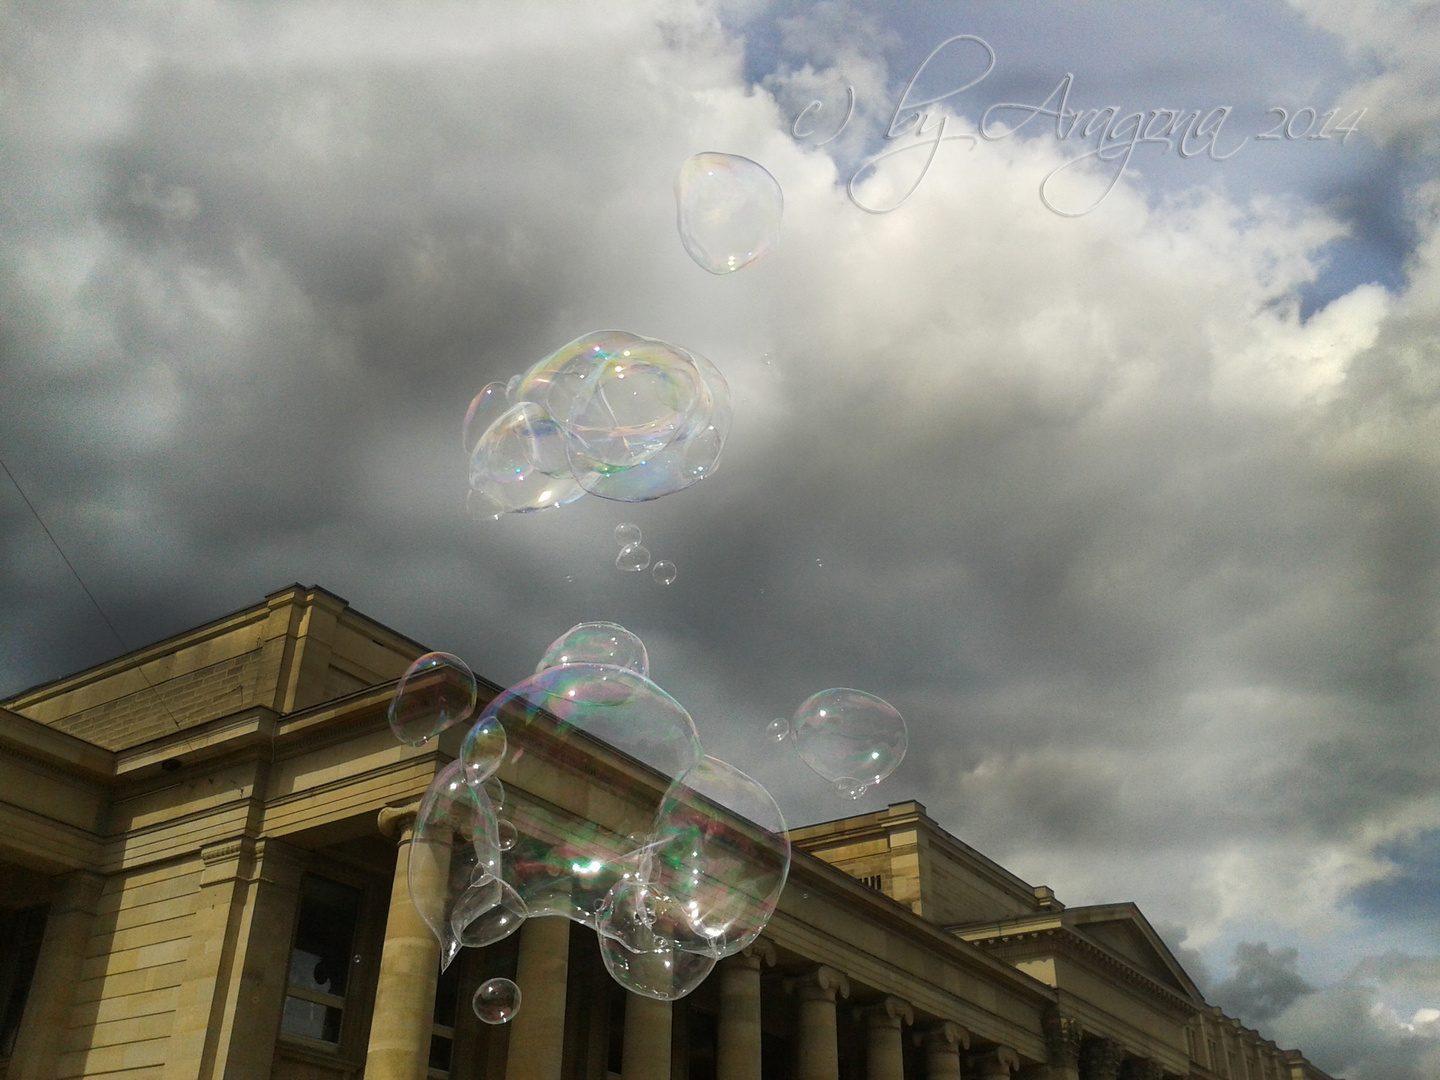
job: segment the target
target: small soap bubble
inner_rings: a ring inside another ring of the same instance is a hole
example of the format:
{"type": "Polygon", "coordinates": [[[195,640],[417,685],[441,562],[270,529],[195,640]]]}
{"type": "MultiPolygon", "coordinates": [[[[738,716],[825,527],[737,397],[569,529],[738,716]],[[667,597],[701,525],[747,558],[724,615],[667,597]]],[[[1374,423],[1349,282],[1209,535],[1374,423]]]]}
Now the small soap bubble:
{"type": "Polygon", "coordinates": [[[514,824],[506,818],[498,818],[497,823],[497,846],[501,852],[513,850],[518,838],[517,830],[514,824]]]}
{"type": "Polygon", "coordinates": [[[614,536],[617,543],[622,548],[628,545],[641,543],[642,535],[640,528],[635,524],[626,522],[616,526],[614,530],[614,536]]]}
{"type": "Polygon", "coordinates": [[[478,688],[474,675],[462,659],[448,653],[432,652],[418,658],[407,670],[398,683],[388,709],[388,718],[393,733],[403,743],[419,747],[450,726],[469,717],[476,707],[478,688]]]}
{"type": "Polygon", "coordinates": [[[676,565],[668,560],[659,560],[653,566],[652,573],[655,581],[662,585],[671,585],[678,578],[678,571],[676,565]]]}
{"type": "Polygon", "coordinates": [[[509,1022],[517,1013],[521,1004],[521,991],[516,983],[507,978],[493,978],[483,983],[476,991],[472,1000],[472,1006],[476,1016],[483,1022],[490,1025],[499,1025],[509,1022]]]}
{"type": "Polygon", "coordinates": [[[716,275],[733,273],[766,255],[778,237],[783,210],[783,193],[772,175],[756,162],[736,155],[709,152],[693,156],[680,167],[674,183],[677,206],[677,227],[685,250],[699,266],[716,275]]]}
{"type": "Polygon", "coordinates": [[[817,568],[823,568],[824,564],[821,558],[815,558],[815,564],[817,568]]]}
{"type": "Polygon", "coordinates": [[[813,771],[837,786],[861,785],[861,790],[850,796],[859,798],[865,787],[881,782],[897,767],[904,756],[909,740],[902,715],[887,702],[877,696],[849,688],[832,688],[813,695],[800,705],[791,721],[791,727],[799,756],[813,771]]]}
{"type": "Polygon", "coordinates": [[[768,724],[766,730],[767,737],[772,741],[780,743],[789,739],[791,732],[789,722],[783,718],[774,718],[768,724]]]}
{"type": "Polygon", "coordinates": [[[648,549],[637,543],[631,543],[622,548],[616,560],[617,568],[624,571],[635,572],[643,571],[650,565],[651,557],[648,549]]]}

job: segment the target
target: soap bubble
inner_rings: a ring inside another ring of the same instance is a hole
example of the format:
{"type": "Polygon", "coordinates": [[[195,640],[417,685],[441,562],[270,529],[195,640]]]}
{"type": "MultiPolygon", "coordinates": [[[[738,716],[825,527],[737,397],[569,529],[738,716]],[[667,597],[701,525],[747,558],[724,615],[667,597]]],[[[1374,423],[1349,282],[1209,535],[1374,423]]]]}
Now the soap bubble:
{"type": "Polygon", "coordinates": [[[671,585],[678,578],[678,569],[672,561],[666,560],[660,560],[654,563],[652,573],[655,581],[662,585],[671,585]]]}
{"type": "Polygon", "coordinates": [[[415,909],[440,942],[442,969],[450,964],[461,946],[459,930],[500,900],[500,890],[483,891],[485,878],[500,868],[494,813],[482,789],[467,783],[460,762],[452,762],[436,775],[418,807],[409,847],[408,888],[415,909]],[[470,892],[479,879],[481,893],[470,892]]]}
{"type": "Polygon", "coordinates": [[[481,984],[473,996],[472,1007],[476,1016],[483,1022],[490,1025],[497,1025],[509,1022],[517,1013],[521,1004],[521,991],[516,983],[507,978],[493,978],[481,984]]]}
{"type": "Polygon", "coordinates": [[[509,407],[504,383],[493,382],[486,385],[472,401],[466,413],[462,431],[463,448],[467,456],[473,453],[476,444],[488,429],[509,407]]]}
{"type": "Polygon", "coordinates": [[[473,883],[451,915],[452,931],[462,946],[480,948],[493,944],[513,934],[529,915],[528,909],[513,888],[506,882],[487,874],[479,882],[473,883]]]}
{"type": "Polygon", "coordinates": [[[790,869],[791,851],[782,812],[762,785],[730,764],[708,756],[669,787],[656,816],[656,840],[650,850],[649,879],[684,911],[692,936],[669,935],[682,950],[695,951],[690,941],[703,942],[703,950],[722,956],[738,952],[753,942],[773,914],[790,869]]]}
{"type": "Polygon", "coordinates": [[[641,529],[636,525],[628,522],[617,525],[614,530],[614,538],[621,548],[633,543],[638,544],[642,539],[641,529]]]}
{"type": "Polygon", "coordinates": [[[583,663],[607,664],[629,669],[647,677],[649,673],[648,653],[639,637],[614,622],[597,621],[577,624],[550,645],[536,667],[536,673],[566,664],[583,663]]]}
{"type": "Polygon", "coordinates": [[[868,785],[850,777],[842,777],[833,782],[833,786],[837,792],[844,797],[854,800],[859,799],[868,789],[868,785]]]}
{"type": "Polygon", "coordinates": [[[718,961],[715,956],[679,951],[657,936],[655,950],[635,953],[612,938],[601,936],[600,950],[606,969],[614,980],[631,992],[662,1001],[673,1001],[684,997],[704,982],[718,961]]]}
{"type": "Polygon", "coordinates": [[[454,724],[468,718],[476,707],[478,689],[475,677],[463,660],[449,653],[430,652],[415,660],[400,679],[388,708],[389,724],[397,739],[406,744],[420,746],[454,724]]]}
{"type": "Polygon", "coordinates": [[[789,722],[783,718],[775,718],[768,723],[766,729],[767,738],[778,743],[788,740],[791,734],[789,722]]]}
{"type": "Polygon", "coordinates": [[[881,698],[855,689],[833,688],[814,694],[799,706],[792,720],[791,727],[799,755],[811,769],[833,784],[843,781],[863,787],[879,783],[895,769],[903,758],[907,747],[907,728],[899,712],[881,698]]]}
{"type": "Polygon", "coordinates": [[[467,516],[473,521],[478,523],[488,521],[498,521],[505,512],[505,507],[483,492],[475,490],[470,490],[467,495],[467,516]]]}
{"type": "MultiPolygon", "coordinates": [[[[587,333],[538,362],[505,386],[502,404],[498,383],[487,386],[472,404],[463,436],[470,456],[471,515],[480,521],[507,512],[526,512],[569,503],[586,491],[615,501],[647,501],[687,488],[716,470],[733,415],[729,387],[721,373],[700,353],[616,329],[587,333]],[[508,405],[481,432],[481,424],[503,404],[508,405]]],[[[616,540],[639,543],[639,530],[628,522],[616,540]]]]}
{"type": "Polygon", "coordinates": [[[629,544],[622,548],[616,560],[617,568],[624,571],[635,572],[643,571],[649,566],[651,557],[649,550],[642,545],[637,544],[629,544]]]}
{"type": "Polygon", "coordinates": [[[783,197],[779,184],[761,165],[745,157],[707,151],[689,158],[680,168],[674,184],[677,206],[677,226],[684,249],[698,265],[716,275],[731,273],[759,259],[772,248],[778,236],[783,209],[783,197]]]}
{"type": "Polygon", "coordinates": [[[570,473],[565,454],[564,436],[559,426],[543,408],[530,402],[522,402],[511,407],[492,423],[476,443],[470,458],[470,490],[491,500],[506,512],[530,512],[571,502],[583,496],[584,491],[570,473]]]}
{"type": "MultiPolygon", "coordinates": [[[[466,782],[477,786],[486,784],[505,756],[507,745],[506,735],[502,726],[491,717],[487,718],[483,716],[473,724],[461,742],[456,762],[461,766],[466,782]]],[[[503,786],[501,790],[503,802],[503,786]]]]}
{"type": "Polygon", "coordinates": [[[507,819],[501,818],[497,820],[497,846],[501,852],[512,850],[518,840],[518,834],[514,824],[507,819]]]}
{"type": "Polygon", "coordinates": [[[489,800],[492,807],[497,814],[505,804],[505,791],[503,783],[500,778],[492,774],[482,782],[483,791],[489,800]]]}

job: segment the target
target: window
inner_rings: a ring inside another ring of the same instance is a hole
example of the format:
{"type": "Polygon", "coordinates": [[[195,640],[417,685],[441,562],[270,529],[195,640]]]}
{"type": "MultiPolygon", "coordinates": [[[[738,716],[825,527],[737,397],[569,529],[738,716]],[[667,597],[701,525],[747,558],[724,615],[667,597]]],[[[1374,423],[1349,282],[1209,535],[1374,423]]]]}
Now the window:
{"type": "Polygon", "coordinates": [[[315,875],[307,875],[303,887],[289,971],[289,982],[280,1029],[288,1035],[337,1047],[339,1043],[346,991],[349,983],[354,939],[361,897],[361,891],[315,875]]]}
{"type": "Polygon", "coordinates": [[[862,884],[876,891],[883,891],[882,886],[882,875],[873,875],[860,878],[862,884]]]}
{"type": "Polygon", "coordinates": [[[458,956],[439,977],[437,981],[428,1066],[428,1075],[432,1077],[448,1077],[451,1068],[457,1011],[459,999],[461,962],[458,956]]]}
{"type": "Polygon", "coordinates": [[[0,1060],[12,1056],[37,961],[46,923],[47,908],[43,906],[16,911],[0,910],[0,1060]]]}

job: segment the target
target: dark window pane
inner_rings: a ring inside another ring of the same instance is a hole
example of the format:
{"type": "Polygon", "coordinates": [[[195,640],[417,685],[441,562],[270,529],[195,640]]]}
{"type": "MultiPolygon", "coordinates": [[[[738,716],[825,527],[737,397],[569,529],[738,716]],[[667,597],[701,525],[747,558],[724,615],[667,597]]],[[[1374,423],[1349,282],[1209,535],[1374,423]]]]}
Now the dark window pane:
{"type": "Polygon", "coordinates": [[[311,874],[305,880],[288,981],[295,986],[343,996],[348,982],[354,936],[361,895],[360,891],[311,874]]]}
{"type": "Polygon", "coordinates": [[[17,1037],[47,920],[47,907],[38,907],[16,911],[0,911],[0,1057],[10,1057],[17,1037]]]}
{"type": "Polygon", "coordinates": [[[452,1040],[438,1035],[432,1035],[428,1063],[429,1068],[448,1072],[451,1066],[452,1040]]]}
{"type": "Polygon", "coordinates": [[[446,1026],[453,1026],[456,1019],[459,990],[459,978],[461,962],[457,957],[438,978],[433,1018],[434,1022],[446,1026]]]}
{"type": "Polygon", "coordinates": [[[338,1045],[342,1012],[336,1008],[287,996],[285,1000],[282,1018],[282,1032],[331,1043],[338,1045]]]}

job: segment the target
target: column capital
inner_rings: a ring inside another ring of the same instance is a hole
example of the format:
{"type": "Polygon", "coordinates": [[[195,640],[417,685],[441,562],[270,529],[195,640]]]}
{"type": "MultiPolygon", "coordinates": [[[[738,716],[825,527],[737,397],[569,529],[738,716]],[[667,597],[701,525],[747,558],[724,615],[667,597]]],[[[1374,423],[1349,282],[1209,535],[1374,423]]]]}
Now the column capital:
{"type": "Polygon", "coordinates": [[[803,1000],[814,1000],[821,999],[834,1002],[837,992],[841,997],[848,998],[850,994],[850,985],[846,976],[833,968],[823,964],[802,975],[790,977],[784,981],[787,992],[795,993],[803,1000]]]}
{"type": "Polygon", "coordinates": [[[1125,1054],[1123,1045],[1112,1039],[1098,1037],[1085,1040],[1081,1045],[1080,1062],[1081,1070],[1088,1080],[1117,1080],[1125,1054]]]}
{"type": "Polygon", "coordinates": [[[767,966],[773,967],[777,962],[777,954],[775,946],[767,938],[759,937],[738,954],[762,962],[767,966]]]}
{"type": "Polygon", "coordinates": [[[887,995],[878,1002],[858,1006],[854,1011],[857,1018],[863,1018],[869,1027],[887,1027],[899,1029],[906,1024],[914,1025],[913,1007],[909,1003],[894,995],[887,995]]]}
{"type": "Polygon", "coordinates": [[[405,834],[412,830],[419,810],[419,800],[399,807],[387,806],[382,808],[377,815],[377,823],[380,833],[399,842],[408,838],[405,834]]]}
{"type": "Polygon", "coordinates": [[[953,1021],[941,1021],[917,1029],[913,1036],[916,1045],[937,1049],[969,1049],[971,1042],[970,1032],[963,1026],[953,1021]]]}
{"type": "Polygon", "coordinates": [[[970,1055],[970,1067],[967,1071],[967,1075],[972,1072],[984,1080],[1008,1078],[1011,1072],[1019,1068],[1020,1063],[1018,1052],[1010,1047],[1002,1045],[996,1045],[970,1055]]]}
{"type": "Polygon", "coordinates": [[[1078,1069],[1083,1031],[1078,1019],[1061,1013],[1058,1008],[1050,1007],[1042,1018],[1043,1031],[1049,1060],[1051,1064],[1073,1069],[1078,1069]]]}

